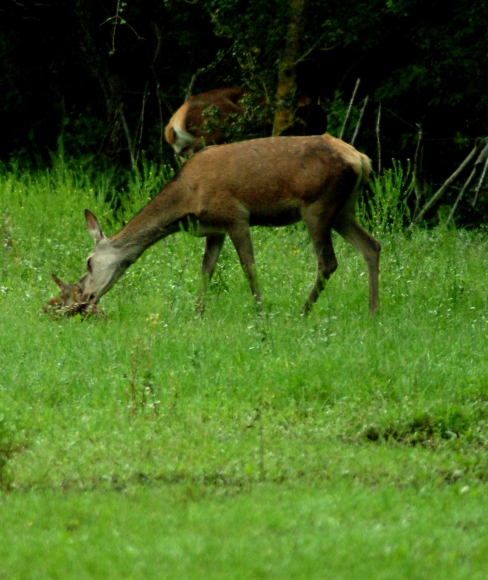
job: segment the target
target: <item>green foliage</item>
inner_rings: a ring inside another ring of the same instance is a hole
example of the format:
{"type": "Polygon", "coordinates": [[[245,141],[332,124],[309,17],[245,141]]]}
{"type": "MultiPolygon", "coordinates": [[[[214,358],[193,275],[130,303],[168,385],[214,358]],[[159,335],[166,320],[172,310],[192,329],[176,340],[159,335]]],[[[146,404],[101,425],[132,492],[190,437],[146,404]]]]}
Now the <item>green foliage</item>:
{"type": "Polygon", "coordinates": [[[379,234],[394,233],[400,233],[410,221],[411,215],[409,205],[409,201],[414,188],[413,176],[411,171],[410,162],[407,162],[407,168],[403,168],[400,162],[392,159],[392,168],[385,170],[381,176],[373,174],[369,184],[371,191],[370,195],[366,194],[360,201],[358,212],[367,228],[379,234]]]}
{"type": "Polygon", "coordinates": [[[202,126],[202,130],[209,132],[216,130],[224,135],[224,142],[228,143],[242,141],[247,139],[267,136],[272,120],[271,110],[261,93],[255,92],[246,94],[238,103],[242,108],[242,113],[232,113],[225,119],[220,119],[220,110],[218,106],[213,105],[204,110],[202,114],[205,120],[202,126]]]}
{"type": "MultiPolygon", "coordinates": [[[[290,15],[290,2],[227,0],[135,0],[125,3],[96,3],[81,0],[73,4],[57,0],[48,3],[12,3],[0,22],[0,89],[3,97],[0,107],[0,123],[4,132],[0,148],[0,160],[18,159],[25,167],[30,163],[46,166],[61,140],[68,157],[93,159],[103,167],[129,167],[142,151],[162,164],[173,160],[171,148],[164,143],[163,128],[190,89],[194,94],[222,86],[248,86],[272,107],[276,93],[277,77],[290,15]],[[56,22],[61,18],[64,24],[61,30],[56,22]]],[[[302,93],[330,104],[330,126],[333,133],[343,120],[337,117],[343,104],[333,96],[339,94],[346,103],[357,79],[362,79],[358,103],[368,94],[370,99],[361,130],[361,148],[370,152],[376,149],[373,108],[381,99],[383,114],[381,135],[384,157],[399,159],[412,158],[418,124],[424,129],[427,179],[440,180],[461,156],[459,143],[483,135],[488,109],[483,72],[487,67],[487,53],[482,42],[488,21],[484,1],[444,3],[441,9],[428,10],[417,0],[355,2],[354,11],[344,2],[305,1],[300,53],[295,60],[298,87],[296,98],[302,93]]],[[[247,134],[245,123],[235,132],[247,134]]]]}
{"type": "Polygon", "coordinates": [[[128,220],[136,211],[142,207],[160,191],[165,183],[171,179],[174,175],[174,169],[168,165],[162,165],[148,159],[143,155],[138,167],[134,168],[128,175],[127,186],[127,191],[118,194],[114,192],[113,198],[110,201],[114,204],[120,204],[123,211],[122,218],[128,220]]]}

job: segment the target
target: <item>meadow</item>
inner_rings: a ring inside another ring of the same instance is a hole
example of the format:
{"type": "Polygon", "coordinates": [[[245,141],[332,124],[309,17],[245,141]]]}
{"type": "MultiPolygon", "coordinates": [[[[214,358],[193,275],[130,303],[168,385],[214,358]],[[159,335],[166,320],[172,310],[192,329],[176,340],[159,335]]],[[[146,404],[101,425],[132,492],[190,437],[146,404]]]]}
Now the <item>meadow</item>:
{"type": "Polygon", "coordinates": [[[8,167],[0,171],[0,578],[11,579],[274,579],[486,579],[488,571],[488,310],[487,237],[485,232],[419,227],[406,235],[403,227],[408,181],[391,172],[374,182],[375,196],[362,204],[363,221],[382,244],[379,316],[368,317],[368,285],[364,262],[354,249],[335,237],[339,266],[309,317],[299,313],[314,279],[314,255],[304,226],[252,230],[264,303],[264,314],[258,315],[232,245],[227,240],[212,284],[204,319],[195,314],[203,242],[182,232],[149,249],[100,302],[108,319],[53,318],[39,310],[57,292],[51,272],[70,283],[80,278],[93,243],[84,223],[83,208],[93,209],[109,236],[156,193],[171,172],[148,164],[130,180],[116,215],[107,201],[113,193],[109,180],[57,160],[50,171],[31,174],[8,167]]]}

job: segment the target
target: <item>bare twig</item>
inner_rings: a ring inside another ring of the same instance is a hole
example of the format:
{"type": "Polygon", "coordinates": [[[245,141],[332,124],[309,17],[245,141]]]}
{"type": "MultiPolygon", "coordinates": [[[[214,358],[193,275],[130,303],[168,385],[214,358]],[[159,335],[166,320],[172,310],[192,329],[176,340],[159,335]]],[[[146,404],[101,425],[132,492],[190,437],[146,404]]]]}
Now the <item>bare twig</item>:
{"type": "MultiPolygon", "coordinates": [[[[289,68],[295,67],[300,63],[304,61],[310,54],[312,52],[317,48],[318,48],[319,43],[325,38],[326,34],[327,33],[323,33],[320,38],[310,47],[296,60],[292,63],[289,66],[289,68]]],[[[332,49],[337,47],[338,45],[333,46],[335,47],[327,48],[320,48],[319,50],[325,51],[332,50],[332,49]]]]}
{"type": "Polygon", "coordinates": [[[138,40],[146,40],[137,33],[137,32],[126,20],[121,17],[120,13],[123,9],[121,10],[120,4],[121,0],[117,0],[116,11],[115,15],[106,19],[106,20],[99,25],[102,26],[109,22],[113,21],[112,38],[112,43],[111,54],[115,53],[115,39],[116,29],[119,23],[127,25],[133,32],[136,36],[138,40]]]}
{"type": "Polygon", "coordinates": [[[364,113],[369,99],[369,95],[366,95],[360,113],[358,121],[356,125],[354,133],[352,138],[350,142],[351,145],[354,145],[356,139],[359,132],[359,131],[364,113]]]}
{"type": "Polygon", "coordinates": [[[484,165],[480,179],[476,188],[475,193],[472,204],[473,208],[475,206],[479,195],[480,190],[484,181],[487,172],[488,166],[488,141],[487,144],[481,153],[477,160],[475,165],[477,165],[484,162],[484,165]]]}
{"type": "Polygon", "coordinates": [[[478,149],[479,143],[478,139],[477,139],[474,147],[466,158],[457,169],[446,181],[431,198],[424,206],[418,214],[415,219],[413,219],[408,229],[411,230],[415,224],[419,222],[424,216],[429,209],[438,201],[445,191],[454,181],[463,170],[475,156],[478,149]]]}
{"type": "Polygon", "coordinates": [[[135,158],[135,162],[137,163],[139,156],[141,145],[142,140],[144,123],[145,107],[147,102],[148,94],[149,81],[147,81],[145,89],[143,95],[142,101],[140,118],[136,130],[135,158]]]}
{"type": "Polygon", "coordinates": [[[193,87],[195,83],[198,73],[194,73],[196,74],[193,74],[188,87],[187,88],[185,92],[185,101],[189,99],[192,95],[193,87]]]}
{"type": "Polygon", "coordinates": [[[380,100],[378,108],[378,112],[375,131],[376,133],[377,144],[378,156],[378,168],[377,172],[379,176],[381,174],[382,164],[381,148],[380,131],[381,109],[382,109],[381,102],[380,100]]]}
{"type": "Polygon", "coordinates": [[[132,168],[136,168],[136,162],[134,154],[134,147],[132,139],[125,115],[123,109],[122,103],[119,108],[119,113],[127,140],[128,148],[131,161],[132,168]]]}
{"type": "Polygon", "coordinates": [[[488,161],[488,142],[487,142],[475,163],[472,171],[465,184],[461,190],[456,200],[446,221],[445,226],[447,227],[453,218],[455,212],[459,203],[464,195],[465,192],[469,186],[475,175],[477,170],[477,166],[485,161],[484,167],[480,181],[477,189],[475,193],[475,200],[479,192],[480,186],[484,178],[488,161]]]}
{"type": "Polygon", "coordinates": [[[151,70],[153,74],[156,86],[156,98],[158,103],[159,123],[160,128],[159,135],[159,148],[160,162],[163,163],[163,145],[164,125],[162,109],[162,99],[159,80],[157,73],[156,67],[161,49],[162,43],[162,35],[160,30],[157,25],[153,22],[153,29],[157,40],[156,47],[151,64],[151,70]]]}
{"type": "Polygon", "coordinates": [[[386,111],[397,118],[399,120],[403,123],[412,128],[415,129],[415,125],[412,125],[412,124],[401,117],[395,112],[392,110],[386,107],[384,107],[385,111],[386,111]]]}
{"type": "Polygon", "coordinates": [[[415,220],[418,214],[420,206],[420,201],[422,197],[422,193],[419,176],[421,170],[422,160],[421,155],[421,151],[423,151],[423,143],[422,145],[423,132],[422,127],[419,123],[417,126],[418,132],[418,136],[417,145],[415,153],[413,169],[414,184],[415,200],[415,205],[413,215],[413,220],[415,220]],[[420,158],[420,167],[419,164],[419,156],[420,158]]]}
{"type": "Polygon", "coordinates": [[[115,52],[115,39],[116,29],[120,15],[119,17],[120,4],[120,0],[117,0],[116,13],[114,18],[113,19],[112,41],[112,51],[115,52]]]}
{"type": "Polygon", "coordinates": [[[159,124],[159,137],[158,141],[159,149],[160,163],[163,163],[163,145],[164,125],[162,107],[162,102],[161,95],[160,86],[159,82],[156,82],[156,96],[158,104],[159,124]]]}
{"type": "Polygon", "coordinates": [[[445,228],[449,225],[453,218],[456,210],[466,190],[470,184],[475,175],[477,168],[475,164],[472,171],[461,190],[452,207],[448,217],[445,223],[445,228]]]}
{"type": "Polygon", "coordinates": [[[347,125],[352,108],[358,88],[360,83],[360,79],[358,78],[354,89],[351,98],[346,115],[341,131],[339,138],[342,139],[347,126],[347,125]]]}

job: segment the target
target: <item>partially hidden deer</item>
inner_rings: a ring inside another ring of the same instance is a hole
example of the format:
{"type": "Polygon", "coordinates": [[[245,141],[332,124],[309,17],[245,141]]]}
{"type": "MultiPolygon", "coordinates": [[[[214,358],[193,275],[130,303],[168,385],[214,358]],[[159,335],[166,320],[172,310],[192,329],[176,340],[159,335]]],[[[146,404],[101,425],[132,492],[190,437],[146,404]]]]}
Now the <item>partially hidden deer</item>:
{"type": "MultiPolygon", "coordinates": [[[[206,146],[225,143],[229,135],[229,126],[233,123],[241,123],[247,115],[243,97],[251,97],[251,91],[234,87],[217,89],[192,96],[180,106],[168,123],[165,129],[165,139],[172,147],[182,162],[206,146]]],[[[327,115],[321,106],[303,93],[297,98],[295,115],[296,121],[294,125],[288,129],[287,135],[306,135],[323,134],[327,127],[327,115]]],[[[263,110],[252,123],[254,131],[265,134],[271,133],[272,122],[263,118],[263,110]]],[[[254,106],[263,107],[264,99],[254,99],[254,106]]]]}
{"type": "Polygon", "coordinates": [[[207,145],[220,144],[225,141],[225,133],[219,124],[213,123],[207,123],[208,119],[206,113],[212,109],[217,116],[217,121],[223,122],[233,115],[242,115],[244,111],[240,103],[247,91],[239,88],[218,89],[192,96],[181,105],[169,121],[165,129],[165,139],[173,148],[176,154],[183,161],[207,145]]]}
{"type": "Polygon", "coordinates": [[[95,240],[95,248],[86,261],[87,274],[77,283],[83,288],[82,301],[96,303],[112,287],[127,269],[154,243],[183,229],[206,238],[202,267],[203,282],[198,304],[203,313],[205,294],[227,234],[234,244],[258,307],[261,303],[250,230],[251,226],[284,226],[303,220],[307,226],[316,256],[317,269],[315,282],[302,311],[307,313],[318,298],[326,281],[338,266],[331,237],[333,229],[358,249],[365,259],[369,275],[369,310],[373,315],[379,307],[379,268],[380,244],[355,220],[355,207],[360,187],[369,177],[371,166],[369,158],[341,140],[326,134],[321,136],[297,137],[271,137],[206,148],[191,158],[157,196],[129,221],[123,229],[111,237],[106,237],[93,213],[85,209],[87,228],[95,240]]]}

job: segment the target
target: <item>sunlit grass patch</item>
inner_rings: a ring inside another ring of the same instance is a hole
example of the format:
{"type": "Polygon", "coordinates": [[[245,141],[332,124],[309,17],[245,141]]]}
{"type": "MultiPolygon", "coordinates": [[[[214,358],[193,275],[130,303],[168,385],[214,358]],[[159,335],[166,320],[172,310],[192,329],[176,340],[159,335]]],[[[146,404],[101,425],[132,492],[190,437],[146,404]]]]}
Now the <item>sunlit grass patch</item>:
{"type": "Polygon", "coordinates": [[[484,578],[486,560],[486,501],[488,426],[487,301],[485,261],[488,245],[483,233],[419,229],[406,236],[398,226],[375,233],[382,243],[380,314],[368,317],[368,286],[363,259],[338,237],[336,243],[339,266],[309,317],[299,314],[314,280],[315,264],[307,232],[301,227],[253,230],[257,268],[264,300],[264,314],[258,314],[233,246],[227,240],[212,283],[203,320],[195,311],[204,242],[181,232],[148,250],[101,301],[108,321],[77,317],[53,320],[39,310],[56,291],[51,272],[72,283],[80,277],[92,243],[82,216],[84,206],[96,210],[111,235],[148,197],[147,177],[130,185],[128,207],[115,214],[103,189],[66,172],[34,177],[17,174],[2,176],[0,227],[5,242],[0,249],[0,354],[0,527],[5,533],[0,544],[0,574],[10,578],[41,577],[117,578],[141,575],[186,578],[319,578],[327,570],[341,578],[484,578]]]}

